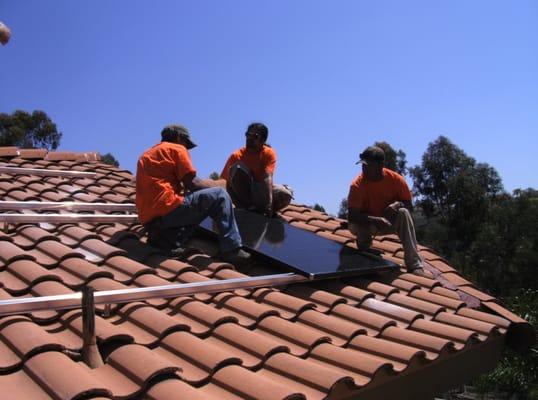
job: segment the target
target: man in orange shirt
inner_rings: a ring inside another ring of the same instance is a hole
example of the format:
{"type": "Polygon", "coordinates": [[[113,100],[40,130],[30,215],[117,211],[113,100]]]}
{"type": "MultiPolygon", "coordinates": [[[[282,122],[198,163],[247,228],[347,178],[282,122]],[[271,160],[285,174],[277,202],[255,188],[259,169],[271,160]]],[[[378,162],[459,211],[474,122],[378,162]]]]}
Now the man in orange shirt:
{"type": "Polygon", "coordinates": [[[381,148],[372,146],[365,149],[360,155],[360,162],[362,166],[362,173],[354,179],[350,187],[348,198],[348,216],[349,230],[357,236],[357,245],[360,250],[365,250],[371,247],[373,235],[382,234],[397,233],[404,248],[404,260],[408,271],[420,275],[424,275],[423,262],[418,252],[414,224],[409,210],[412,206],[411,201],[412,197],[408,185],[400,174],[384,167],[385,154],[381,148]]]}
{"type": "Polygon", "coordinates": [[[246,133],[246,145],[231,154],[222,170],[221,178],[226,180],[226,188],[236,206],[260,212],[270,217],[277,211],[287,206],[291,201],[293,193],[287,185],[273,185],[273,176],[276,165],[276,151],[266,143],[268,136],[268,127],[261,123],[253,123],[248,126],[246,133]]]}
{"type": "Polygon", "coordinates": [[[241,250],[242,243],[235,219],[231,200],[225,190],[214,181],[198,179],[188,151],[196,146],[191,139],[188,131],[183,125],[170,125],[161,130],[162,141],[143,153],[137,164],[136,187],[136,204],[140,222],[146,227],[150,244],[173,253],[176,247],[181,247],[197,225],[209,215],[217,225],[220,233],[219,238],[222,259],[229,262],[243,262],[249,258],[249,254],[241,250]]]}

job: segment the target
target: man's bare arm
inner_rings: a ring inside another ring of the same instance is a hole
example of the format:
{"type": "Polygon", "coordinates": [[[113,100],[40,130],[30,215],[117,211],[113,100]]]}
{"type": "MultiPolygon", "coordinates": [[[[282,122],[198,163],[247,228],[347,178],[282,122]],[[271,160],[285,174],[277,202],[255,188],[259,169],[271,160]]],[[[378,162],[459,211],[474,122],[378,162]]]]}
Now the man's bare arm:
{"type": "Polygon", "coordinates": [[[201,179],[196,177],[194,173],[190,173],[183,177],[182,183],[185,189],[192,192],[208,188],[216,187],[220,187],[224,188],[226,184],[226,181],[222,179],[217,180],[207,179],[201,179]]]}
{"type": "Polygon", "coordinates": [[[264,179],[265,191],[266,196],[265,201],[265,208],[264,212],[267,216],[271,217],[273,215],[273,211],[272,207],[273,203],[273,176],[272,174],[268,174],[264,179]]]}
{"type": "Polygon", "coordinates": [[[359,209],[355,208],[348,208],[348,222],[358,224],[366,224],[370,223],[381,228],[391,226],[391,224],[386,218],[369,215],[360,211],[359,209]]]}

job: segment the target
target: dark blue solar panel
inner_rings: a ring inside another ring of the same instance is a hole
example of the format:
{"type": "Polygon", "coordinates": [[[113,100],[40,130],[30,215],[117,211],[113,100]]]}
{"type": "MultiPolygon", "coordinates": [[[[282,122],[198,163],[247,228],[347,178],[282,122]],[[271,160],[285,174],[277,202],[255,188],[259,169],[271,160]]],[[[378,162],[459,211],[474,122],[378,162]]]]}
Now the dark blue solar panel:
{"type": "MultiPolygon", "coordinates": [[[[295,227],[278,218],[268,218],[263,215],[243,210],[236,209],[235,214],[240,233],[246,250],[271,263],[300,274],[305,275],[312,279],[320,279],[364,274],[399,268],[397,264],[372,254],[358,251],[354,249],[304,230],[295,227]]],[[[214,232],[213,225],[211,219],[207,219],[201,223],[201,228],[214,232]]]]}

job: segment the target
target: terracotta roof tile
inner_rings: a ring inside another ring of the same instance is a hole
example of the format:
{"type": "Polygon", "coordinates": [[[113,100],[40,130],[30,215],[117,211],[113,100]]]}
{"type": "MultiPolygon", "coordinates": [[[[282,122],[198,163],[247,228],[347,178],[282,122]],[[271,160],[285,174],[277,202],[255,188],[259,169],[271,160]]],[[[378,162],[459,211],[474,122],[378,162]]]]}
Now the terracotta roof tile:
{"type": "Polygon", "coordinates": [[[259,321],[268,316],[273,315],[279,315],[278,311],[263,304],[229,293],[222,293],[214,297],[214,301],[216,304],[216,308],[225,312],[230,316],[236,319],[239,324],[250,329],[254,328],[259,321]]]}
{"type": "Polygon", "coordinates": [[[414,321],[419,318],[424,318],[424,314],[421,313],[408,308],[371,298],[365,300],[361,303],[360,307],[387,317],[397,322],[398,325],[405,326],[409,326],[414,321]]]}
{"type": "Polygon", "coordinates": [[[326,342],[330,342],[331,338],[327,334],[315,329],[310,328],[305,325],[296,324],[288,321],[277,316],[270,316],[260,321],[255,332],[270,339],[276,340],[289,348],[292,354],[299,356],[303,356],[309,353],[312,348],[321,343],[326,342]]]}
{"type": "Polygon", "coordinates": [[[304,285],[293,285],[288,287],[284,292],[303,299],[306,301],[315,303],[316,309],[321,312],[327,312],[335,306],[335,305],[348,302],[346,298],[326,291],[309,286],[304,285]]]}
{"type": "Polygon", "coordinates": [[[433,316],[438,313],[445,310],[445,308],[439,305],[425,301],[414,298],[410,296],[403,295],[398,293],[390,295],[387,299],[388,302],[419,312],[424,315],[433,316]]]}
{"type": "Polygon", "coordinates": [[[321,284],[325,287],[330,291],[346,299],[349,305],[353,305],[360,304],[366,299],[375,297],[374,293],[342,282],[332,280],[321,284]]]}
{"type": "Polygon", "coordinates": [[[431,360],[454,350],[454,344],[452,341],[442,338],[417,331],[398,327],[389,327],[381,333],[381,338],[405,345],[423,350],[427,358],[431,360]]]}
{"type": "Polygon", "coordinates": [[[350,306],[346,304],[337,304],[331,312],[331,314],[351,321],[366,329],[367,334],[370,336],[376,336],[387,327],[396,325],[395,321],[387,317],[368,310],[350,306]]]}
{"type": "Polygon", "coordinates": [[[215,308],[200,301],[197,301],[190,298],[179,298],[171,302],[172,311],[168,314],[178,320],[187,324],[190,328],[191,332],[199,336],[204,336],[210,333],[213,329],[222,324],[228,322],[238,322],[236,318],[229,315],[224,311],[215,308]]]}
{"type": "Polygon", "coordinates": [[[107,359],[106,364],[92,371],[92,375],[107,386],[117,398],[129,398],[140,394],[148,388],[151,380],[155,379],[159,376],[169,376],[177,371],[179,368],[158,355],[157,353],[139,345],[127,345],[121,347],[113,352],[107,359]]]}
{"type": "Polygon", "coordinates": [[[25,363],[25,368],[37,381],[46,391],[52,394],[57,398],[75,398],[79,396],[86,395],[111,397],[112,394],[104,383],[96,378],[84,364],[75,362],[68,358],[67,355],[54,351],[39,354],[33,357],[25,363]],[[52,364],[56,368],[49,368],[52,364]]]}
{"type": "Polygon", "coordinates": [[[4,147],[0,147],[0,157],[12,157],[19,156],[19,151],[17,147],[11,146],[8,146],[4,147]]]}
{"type": "MultiPolygon", "coordinates": [[[[320,365],[310,360],[305,360],[286,353],[278,353],[270,358],[265,364],[264,369],[260,370],[259,374],[264,377],[275,379],[286,384],[291,388],[301,389],[297,391],[304,393],[308,399],[321,399],[332,390],[352,386],[355,382],[353,378],[349,376],[349,373],[333,368],[328,365],[320,365]]],[[[357,384],[365,383],[369,380],[364,377],[357,384]]]]}
{"type": "Polygon", "coordinates": [[[428,302],[442,306],[448,309],[455,310],[465,306],[465,302],[449,297],[432,293],[422,289],[414,290],[410,293],[410,296],[419,299],[424,300],[428,302]]]}
{"type": "Polygon", "coordinates": [[[343,346],[349,342],[354,337],[360,334],[364,334],[369,333],[367,329],[354,321],[351,321],[347,319],[341,318],[336,314],[328,315],[312,310],[307,310],[299,315],[296,320],[296,324],[302,324],[329,336],[334,344],[339,346],[343,346]]]}
{"type": "Polygon", "coordinates": [[[9,241],[2,240],[0,243],[0,269],[4,268],[7,265],[14,261],[24,259],[31,260],[35,261],[35,257],[29,254],[24,250],[9,241]]]}
{"type": "Polygon", "coordinates": [[[219,326],[213,331],[211,336],[206,339],[207,342],[216,344],[219,348],[233,350],[242,361],[242,365],[250,369],[259,369],[262,365],[270,356],[279,352],[290,352],[289,348],[271,337],[259,335],[258,331],[254,331],[241,327],[234,323],[226,323],[219,326]]]}
{"type": "Polygon", "coordinates": [[[207,393],[212,396],[218,399],[229,400],[235,400],[249,398],[271,399],[294,400],[301,400],[306,399],[305,395],[298,391],[294,391],[295,388],[287,385],[280,379],[275,379],[268,374],[254,373],[242,367],[233,365],[220,369],[212,378],[212,385],[207,388],[207,393]]]}
{"type": "Polygon", "coordinates": [[[409,367],[416,368],[418,363],[423,363],[426,356],[426,352],[415,347],[405,345],[384,339],[371,337],[366,335],[359,335],[352,340],[349,344],[349,347],[356,350],[382,358],[391,362],[394,370],[399,371],[403,371],[409,367]]]}
{"type": "Polygon", "coordinates": [[[253,298],[257,301],[277,311],[283,317],[290,320],[305,310],[312,309],[316,307],[315,303],[306,301],[272,289],[260,289],[253,293],[253,298]]]}

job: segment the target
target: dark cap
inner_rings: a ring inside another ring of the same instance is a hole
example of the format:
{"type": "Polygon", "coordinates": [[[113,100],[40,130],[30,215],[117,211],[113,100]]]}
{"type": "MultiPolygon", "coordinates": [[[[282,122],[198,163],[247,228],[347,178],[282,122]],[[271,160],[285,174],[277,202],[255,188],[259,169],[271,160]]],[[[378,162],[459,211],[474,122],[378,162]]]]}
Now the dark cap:
{"type": "Polygon", "coordinates": [[[177,124],[173,124],[165,127],[161,132],[162,140],[169,141],[167,140],[173,139],[178,136],[183,139],[186,144],[187,149],[191,149],[197,146],[191,139],[188,129],[185,126],[177,124]]]}
{"type": "Polygon", "coordinates": [[[367,165],[369,161],[380,163],[383,163],[385,159],[385,154],[383,150],[379,147],[375,146],[369,146],[359,155],[360,159],[356,164],[362,163],[367,165]]]}

